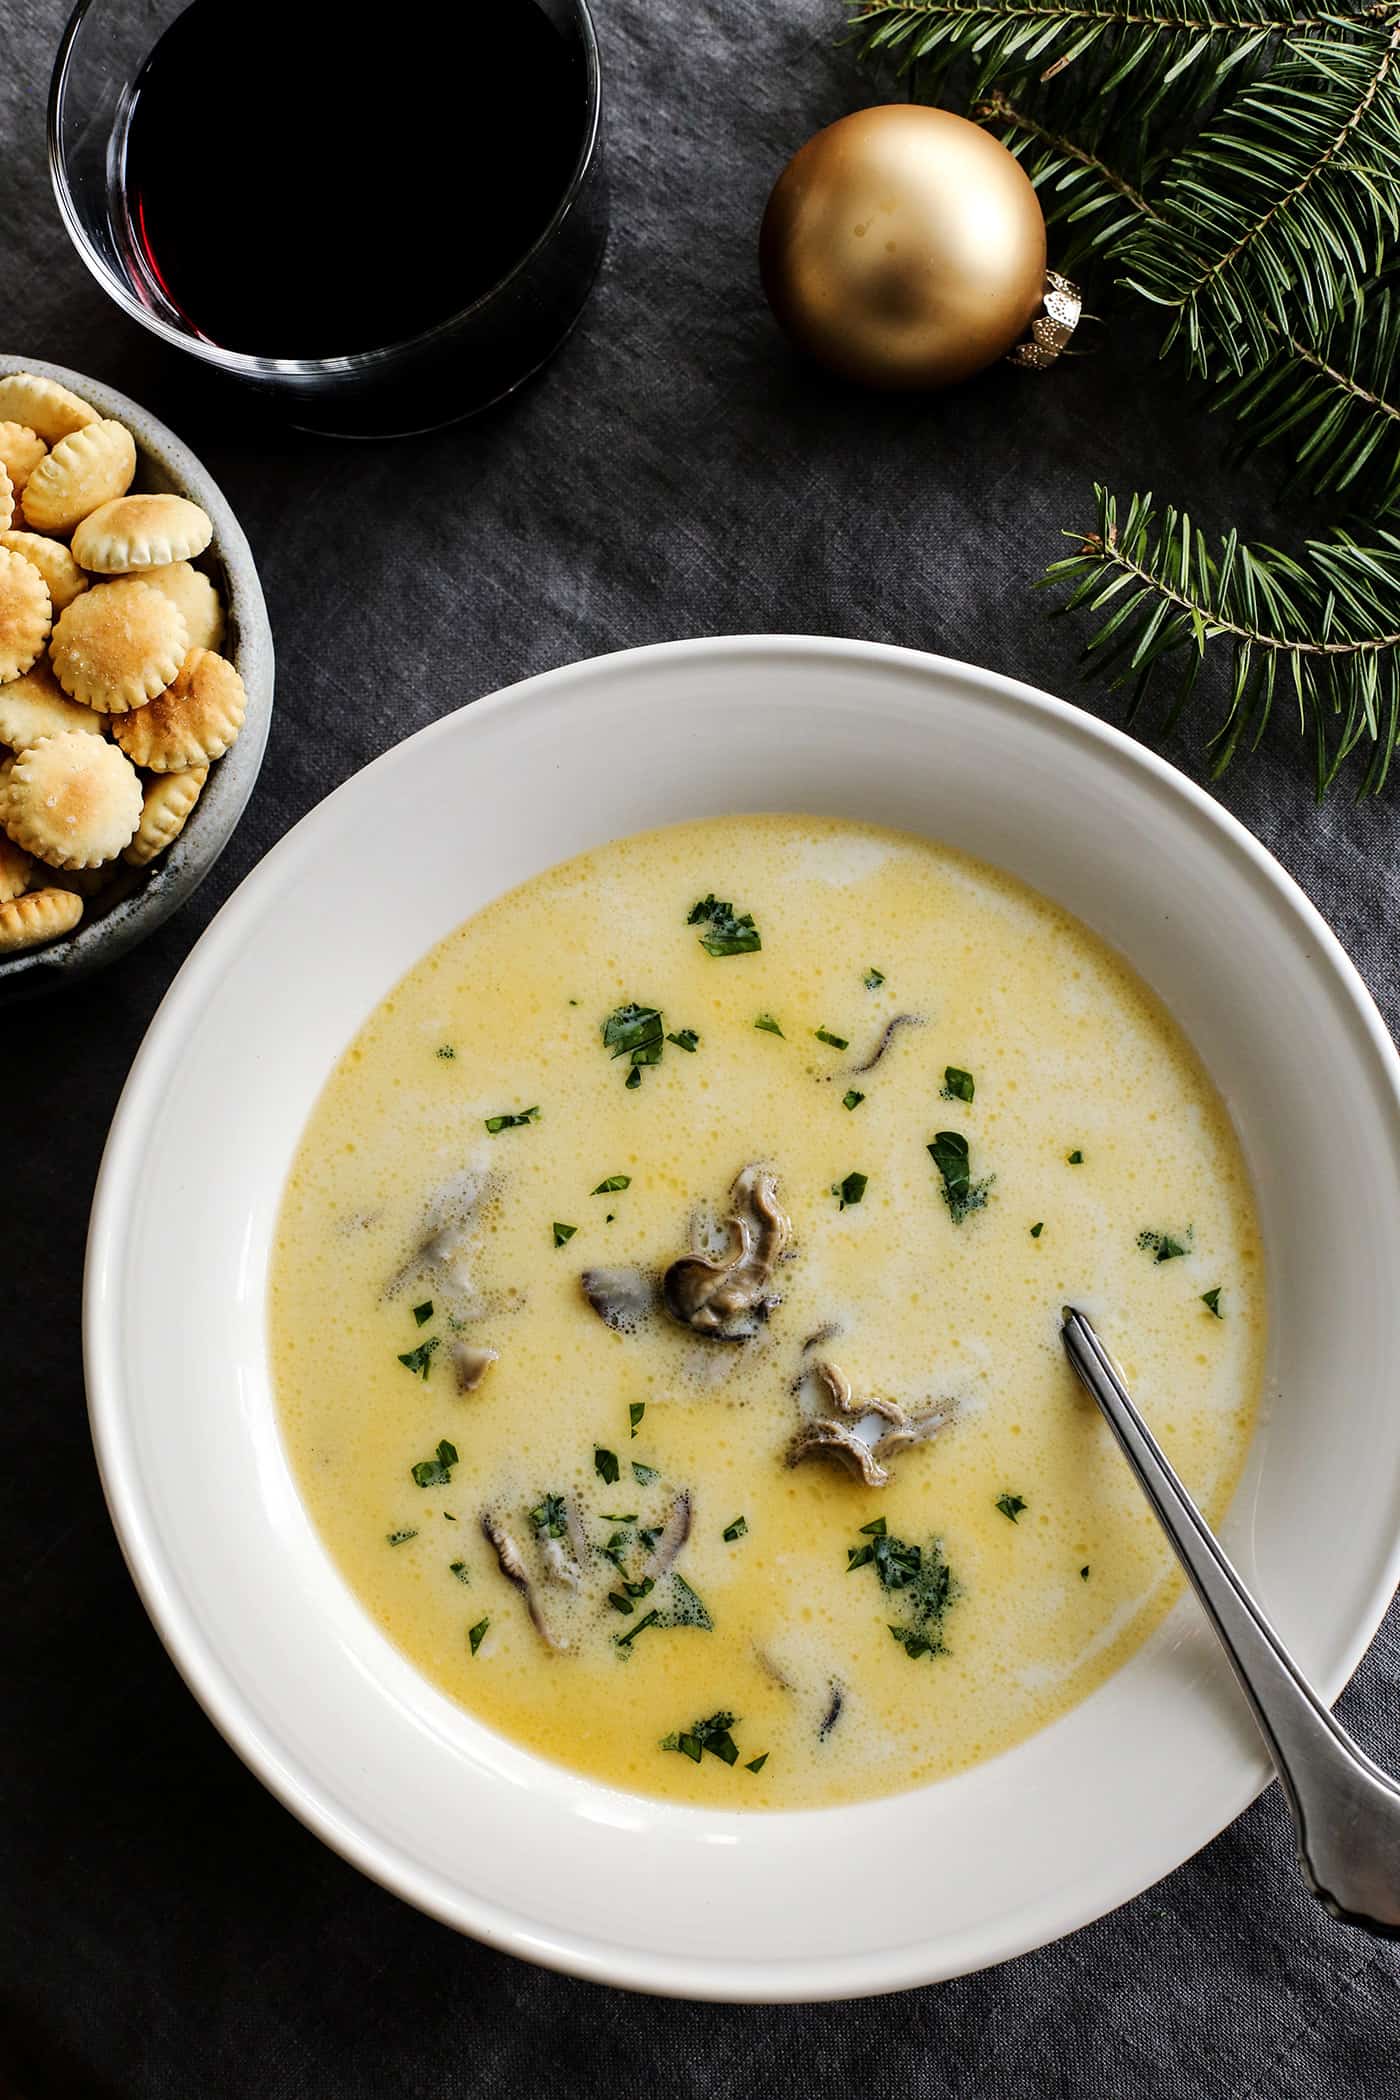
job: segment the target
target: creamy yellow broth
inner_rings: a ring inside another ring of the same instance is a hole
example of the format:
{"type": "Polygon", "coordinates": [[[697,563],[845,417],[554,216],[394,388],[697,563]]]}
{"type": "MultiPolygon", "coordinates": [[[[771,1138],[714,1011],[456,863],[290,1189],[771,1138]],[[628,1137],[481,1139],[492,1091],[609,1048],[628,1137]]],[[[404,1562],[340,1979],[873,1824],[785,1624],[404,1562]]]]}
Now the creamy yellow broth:
{"type": "Polygon", "coordinates": [[[1061,1356],[1058,1308],[1072,1300],[1095,1315],[1180,1473],[1215,1518],[1238,1477],[1258,1395],[1265,1314],[1259,1234],[1244,1165],[1225,1111],[1186,1040],[1137,977],[1080,923],[1004,874],[923,840],[848,823],[780,816],[693,823],[621,841],[540,875],[461,926],[410,971],[348,1049],[313,1114],[286,1190],[272,1272],[270,1337],[284,1433],[300,1487],[336,1563],[375,1621],[440,1689],[517,1743],[622,1788],[728,1807],[812,1806],[885,1793],[937,1778],[1007,1748],[1082,1699],[1138,1647],[1177,1593],[1169,1556],[1138,1489],[1061,1356]],[[686,1251],[692,1216],[719,1212],[738,1172],[755,1161],[770,1166],[792,1231],[768,1321],[744,1343],[699,1336],[659,1311],[627,1334],[607,1327],[585,1299],[580,1273],[606,1263],[657,1276],[686,1251]],[[807,1336],[836,1324],[814,1355],[837,1363],[855,1392],[950,1416],[871,1488],[833,1456],[786,1462],[815,1390],[794,1391],[807,1336]],[[632,1088],[600,1029],[628,1001],[660,1009],[666,1032],[698,1034],[694,1052],[669,1042],[632,1088]],[[757,921],[760,951],[712,957],[687,915],[711,891],[757,921]],[[946,1130],[965,1136],[984,1204],[956,1222],[929,1143],[946,1130]],[[547,1648],[480,1526],[483,1509],[513,1538],[557,1652],[547,1648]],[[640,1597],[647,1557],[684,1490],[692,1528],[671,1569],[640,1597]],[[456,1344],[498,1352],[475,1391],[458,1391],[456,1344]],[[869,1072],[853,1076],[895,1014],[916,1014],[869,1072]],[[695,1763],[694,1723],[734,1715],[695,1763]],[[948,1067],[972,1075],[974,1100],[943,1097],[948,1067]],[[486,1119],[538,1107],[538,1118],[488,1133],[486,1119]],[[858,1203],[833,1193],[855,1172],[868,1177],[858,1203]],[[546,1546],[562,1504],[574,1523],[546,1546]]]}

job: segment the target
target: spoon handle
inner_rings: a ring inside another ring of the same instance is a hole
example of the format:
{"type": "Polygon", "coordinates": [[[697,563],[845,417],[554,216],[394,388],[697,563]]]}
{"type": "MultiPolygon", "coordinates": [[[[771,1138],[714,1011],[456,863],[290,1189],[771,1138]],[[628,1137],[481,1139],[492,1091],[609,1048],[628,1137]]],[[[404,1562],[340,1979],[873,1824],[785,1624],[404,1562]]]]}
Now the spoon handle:
{"type": "Polygon", "coordinates": [[[1366,1757],[1313,1693],[1222,1550],[1143,1420],[1094,1328],[1081,1312],[1065,1307],[1062,1334],[1066,1352],[1078,1377],[1098,1404],[1146,1494],[1222,1644],[1267,1745],[1295,1822],[1300,1860],[1312,1893],[1335,1918],[1388,1938],[1400,1937],[1400,1788],[1366,1757]]]}

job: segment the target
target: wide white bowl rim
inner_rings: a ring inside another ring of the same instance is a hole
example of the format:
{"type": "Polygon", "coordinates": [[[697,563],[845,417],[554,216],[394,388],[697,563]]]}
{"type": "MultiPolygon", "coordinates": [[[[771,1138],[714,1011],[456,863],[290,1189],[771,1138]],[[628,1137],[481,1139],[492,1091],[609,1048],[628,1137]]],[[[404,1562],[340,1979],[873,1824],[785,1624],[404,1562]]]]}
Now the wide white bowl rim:
{"type": "MultiPolygon", "coordinates": [[[[1271,1777],[1261,1745],[1240,1754],[1237,1782],[1220,1801],[1211,1827],[1195,1829],[1187,1849],[1159,1853],[1145,1874],[1142,1858],[1103,1861],[1090,1908],[1081,1888],[1051,1895],[931,1956],[923,1942],[801,1960],[695,1961],[549,1927],[420,1868],[309,1777],[250,1709],[190,1613],[158,1547],[132,1451],[125,1396],[114,1372],[120,1307],[102,1286],[121,1241],[149,1128],[189,1018],[198,1011],[264,905],[315,852],[322,829],[347,798],[360,798],[426,748],[458,734],[463,712],[477,721],[588,685],[618,663],[644,670],[680,657],[724,662],[775,658],[913,668],[1057,721],[1064,732],[1113,755],[1229,844],[1245,874],[1274,893],[1342,997],[1360,1050],[1373,1056],[1400,1114],[1400,1059],[1362,980],[1328,926],[1290,876],[1237,820],[1175,768],[1116,729],[1053,696],[993,672],[910,649],[824,637],[740,635],[657,644],[585,660],[542,673],[445,716],[394,747],[327,797],[276,844],[222,908],[175,978],[152,1023],[114,1117],[94,1199],[84,1292],[84,1345],[91,1423],[102,1480],[120,1544],[143,1602],[186,1683],[229,1743],[278,1799],[342,1857],[428,1914],[495,1947],[584,1978],[679,1997],[770,2002],[840,1998],[899,1989],[967,1972],[1035,1948],[1130,1899],[1235,1819],[1271,1777]]],[[[1366,1652],[1400,1579],[1400,1536],[1394,1536],[1370,1589],[1365,1610],[1336,1645],[1330,1667],[1317,1673],[1320,1694],[1333,1701],[1366,1652]]],[[[808,1822],[847,1812],[805,1812],[808,1822]]]]}

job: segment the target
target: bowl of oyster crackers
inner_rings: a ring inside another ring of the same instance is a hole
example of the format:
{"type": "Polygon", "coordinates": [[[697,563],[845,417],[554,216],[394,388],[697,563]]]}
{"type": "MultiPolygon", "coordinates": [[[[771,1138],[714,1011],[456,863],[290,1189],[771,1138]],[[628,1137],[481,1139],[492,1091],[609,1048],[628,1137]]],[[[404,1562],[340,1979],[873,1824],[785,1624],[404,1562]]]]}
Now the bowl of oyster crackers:
{"type": "Polygon", "coordinates": [[[114,390],[53,365],[0,355],[0,1000],[36,993],[117,958],[150,933],[190,896],[228,842],[252,791],[266,746],[274,689],[274,647],[249,545],[221,492],[197,459],[155,418],[114,390]]]}

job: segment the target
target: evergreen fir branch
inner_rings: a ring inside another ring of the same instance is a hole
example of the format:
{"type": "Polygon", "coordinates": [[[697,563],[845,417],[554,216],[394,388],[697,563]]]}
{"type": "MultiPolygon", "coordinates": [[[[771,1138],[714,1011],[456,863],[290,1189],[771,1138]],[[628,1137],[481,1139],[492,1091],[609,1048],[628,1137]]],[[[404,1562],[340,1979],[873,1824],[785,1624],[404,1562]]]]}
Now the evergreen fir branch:
{"type": "Polygon", "coordinates": [[[1265,448],[1286,439],[1293,466],[1288,485],[1308,487],[1314,494],[1335,494],[1383,513],[1400,507],[1400,374],[1400,300],[1389,283],[1362,290],[1313,346],[1293,336],[1284,339],[1273,330],[1274,352],[1264,365],[1218,387],[1211,406],[1231,410],[1240,423],[1241,451],[1265,448]]]}
{"type": "Polygon", "coordinates": [[[1130,82],[1149,109],[1156,97],[1192,73],[1201,72],[1197,96],[1210,93],[1221,70],[1248,60],[1286,35],[1317,39],[1347,35],[1355,19],[1327,7],[1311,10],[1291,0],[1153,0],[1149,6],[1130,0],[846,0],[864,55],[889,59],[902,69],[920,67],[926,88],[938,90],[947,71],[965,59],[973,69],[972,97],[980,98],[1004,77],[1050,81],[1070,68],[1096,67],[1102,93],[1116,96],[1130,82]]]}
{"type": "Polygon", "coordinates": [[[1223,643],[1231,659],[1230,694],[1224,718],[1210,740],[1212,771],[1218,776],[1240,750],[1258,748],[1279,693],[1286,694],[1312,752],[1319,798],[1354,752],[1363,755],[1359,793],[1379,793],[1400,735],[1400,536],[1378,529],[1368,545],[1339,530],[1327,541],[1308,541],[1301,562],[1271,547],[1246,545],[1232,529],[1215,550],[1185,514],[1168,505],[1158,512],[1150,495],[1133,495],[1120,526],[1117,498],[1098,485],[1096,525],[1072,555],[1050,566],[1042,582],[1069,591],[1061,610],[1100,612],[1106,615],[1085,646],[1085,659],[1111,672],[1114,688],[1132,682],[1131,716],[1139,708],[1160,665],[1173,658],[1178,672],[1174,715],[1190,703],[1199,671],[1213,645],[1223,643]]]}
{"type": "Polygon", "coordinates": [[[1182,339],[1190,367],[1209,377],[1225,367],[1237,375],[1271,361],[1279,337],[1319,341],[1361,282],[1380,271],[1386,246],[1400,231],[1400,14],[1376,24],[1355,26],[1351,40],[1288,40],[1282,61],[1234,97],[1217,125],[1174,162],[1155,202],[1157,218],[1127,243],[1124,282],[1171,316],[1166,344],[1182,339]]]}
{"type": "Polygon", "coordinates": [[[1155,217],[1154,209],[1132,181],[1095,152],[998,91],[972,106],[971,116],[995,130],[1000,140],[1020,162],[1038,192],[1047,226],[1066,236],[1055,256],[1055,267],[1072,272],[1090,257],[1114,258],[1142,220],[1155,217]]]}

